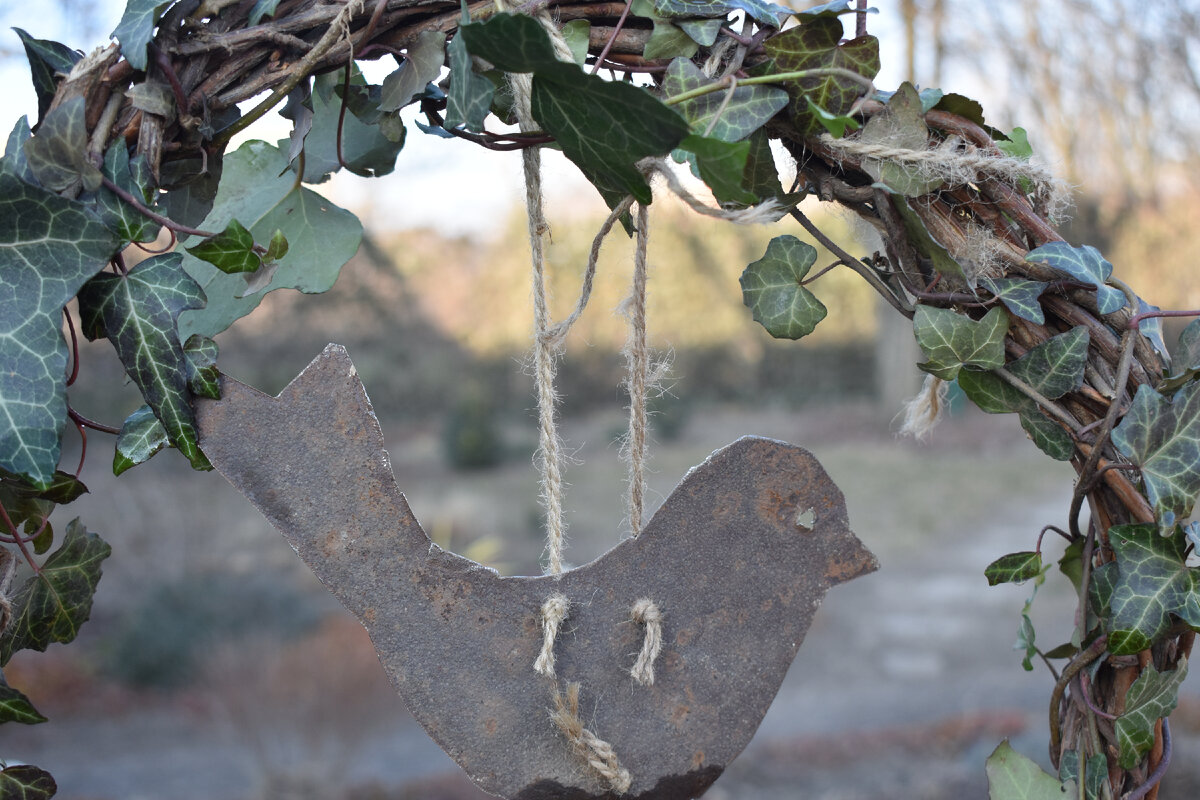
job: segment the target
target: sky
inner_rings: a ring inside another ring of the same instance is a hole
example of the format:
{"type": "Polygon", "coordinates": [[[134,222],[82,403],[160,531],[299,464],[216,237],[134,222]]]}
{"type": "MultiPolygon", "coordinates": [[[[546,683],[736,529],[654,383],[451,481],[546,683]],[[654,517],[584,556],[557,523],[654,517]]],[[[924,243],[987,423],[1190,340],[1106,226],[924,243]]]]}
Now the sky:
{"type": "MultiPolygon", "coordinates": [[[[451,140],[430,136],[408,123],[408,136],[393,173],[381,178],[365,179],[343,172],[315,189],[358,215],[369,228],[382,232],[418,227],[431,227],[446,235],[488,236],[497,232],[523,200],[520,155],[515,152],[494,152],[461,140],[451,140]]],[[[105,43],[125,7],[124,0],[99,0],[91,4],[91,21],[66,19],[54,3],[44,1],[35,3],[0,2],[0,86],[4,86],[0,114],[0,131],[8,132],[23,113],[36,118],[36,101],[22,47],[11,27],[20,27],[36,38],[52,39],[86,51],[105,43]]],[[[556,217],[596,216],[607,211],[596,193],[574,167],[557,151],[545,151],[543,182],[552,223],[556,217]]],[[[904,59],[895,0],[876,0],[880,12],[870,18],[870,30],[881,39],[883,69],[875,84],[890,89],[899,82],[904,59]]],[[[251,128],[248,136],[273,142],[289,135],[289,123],[272,113],[251,128]]],[[[382,73],[368,76],[378,82],[394,64],[383,59],[375,65],[382,73]]],[[[797,6],[815,5],[808,0],[793,0],[797,6]]],[[[411,110],[405,115],[407,123],[415,114],[411,110]]]]}

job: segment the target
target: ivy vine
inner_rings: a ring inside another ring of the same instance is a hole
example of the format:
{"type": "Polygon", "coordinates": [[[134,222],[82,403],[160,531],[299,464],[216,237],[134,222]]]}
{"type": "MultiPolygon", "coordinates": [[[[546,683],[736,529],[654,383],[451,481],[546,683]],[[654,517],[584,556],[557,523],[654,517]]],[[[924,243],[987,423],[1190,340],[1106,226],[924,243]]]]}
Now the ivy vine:
{"type": "MultiPolygon", "coordinates": [[[[564,61],[538,20],[498,11],[490,0],[369,0],[365,2],[130,0],[108,46],[87,55],[19,30],[38,98],[36,125],[22,119],[8,137],[0,171],[0,668],[19,650],[70,641],[86,619],[109,546],[77,520],[56,533],[49,512],[86,492],[77,467],[60,464],[64,433],[114,435],[114,472],[121,473],[172,447],[199,470],[209,466],[197,440],[193,400],[218,393],[216,336],[277,288],[326,291],[358,246],[362,228],[354,216],[305,187],[343,168],[367,178],[391,172],[413,124],[424,134],[462,138],[493,150],[560,147],[612,208],[653,201],[644,160],[671,157],[694,172],[726,208],[771,203],[789,214],[912,323],[931,382],[955,382],[984,412],[1013,414],[1037,448],[1076,467],[1078,482],[1065,523],[1040,532],[1033,550],[1000,556],[985,572],[989,583],[1044,581],[1052,569],[1041,556],[1041,535],[1053,529],[1070,543],[1058,569],[1079,593],[1076,634],[1048,651],[1037,644],[1026,603],[1018,631],[1026,669],[1039,657],[1054,676],[1049,715],[1053,777],[1002,744],[987,762],[993,797],[1144,797],[1153,793],[1171,752],[1168,722],[1200,621],[1200,574],[1191,561],[1200,533],[1188,520],[1200,487],[1200,322],[1187,326],[1170,361],[1158,325],[1159,312],[1113,277],[1113,267],[1094,247],[1066,244],[1053,228],[1053,187],[1036,169],[1024,130],[1005,133],[987,125],[978,102],[936,89],[876,90],[880,43],[868,33],[866,3],[837,0],[798,12],[763,0],[636,0],[623,4],[533,0],[523,11],[553,10],[572,58],[564,61]],[[118,425],[85,419],[69,404],[82,336],[110,341],[146,404],[118,425]],[[849,208],[881,232],[886,252],[856,257],[828,238],[796,205],[808,195],[849,208]],[[514,116],[504,73],[531,73],[535,131],[510,132],[514,116]],[[290,138],[226,148],[234,135],[272,111],[292,122],[290,138]],[[798,178],[785,192],[770,153],[776,141],[795,159],[798,178]],[[391,58],[397,66],[378,86],[366,81],[357,62],[391,58]],[[151,254],[131,269],[124,260],[130,246],[151,254]],[[162,230],[172,239],[165,252],[149,247],[162,230]],[[268,97],[243,115],[237,104],[265,93],[268,97]]],[[[773,336],[801,338],[827,314],[812,286],[813,246],[788,235],[775,239],[741,277],[742,299],[773,336]]],[[[47,771],[24,764],[0,769],[0,794],[47,799],[57,790],[47,771]]],[[[46,720],[0,672],[0,723],[35,724],[46,720]]]]}

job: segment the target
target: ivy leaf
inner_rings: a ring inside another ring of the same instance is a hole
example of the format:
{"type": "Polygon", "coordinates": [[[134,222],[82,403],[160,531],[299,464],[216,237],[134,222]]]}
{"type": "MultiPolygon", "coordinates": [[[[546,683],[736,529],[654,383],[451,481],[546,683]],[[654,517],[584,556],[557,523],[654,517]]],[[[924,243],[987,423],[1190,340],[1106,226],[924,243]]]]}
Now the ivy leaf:
{"type": "Polygon", "coordinates": [[[949,93],[942,96],[933,108],[960,116],[973,122],[991,133],[995,130],[986,124],[984,117],[982,105],[977,101],[957,93],[949,93]]]}
{"type": "MultiPolygon", "coordinates": [[[[361,236],[362,226],[353,215],[306,188],[297,187],[283,151],[261,141],[251,141],[225,157],[224,176],[212,211],[201,225],[206,230],[223,230],[232,218],[240,220],[257,240],[267,240],[278,230],[285,236],[291,247],[281,259],[271,285],[274,289],[292,288],[309,293],[323,292],[332,285],[342,266],[356,253],[361,236]]],[[[185,311],[179,318],[180,338],[185,340],[195,333],[212,337],[258,306],[262,293],[242,296],[247,284],[240,275],[227,275],[211,265],[185,254],[183,267],[200,285],[209,301],[203,309],[185,311]]]]}
{"type": "Polygon", "coordinates": [[[24,694],[8,685],[0,672],[0,723],[15,722],[22,724],[35,724],[46,722],[47,718],[40,714],[24,694]]]}
{"type": "Polygon", "coordinates": [[[1045,772],[1032,760],[1016,752],[1005,739],[993,752],[986,761],[986,772],[988,780],[990,800],[1077,800],[1077,788],[1072,784],[1063,782],[1045,772]]]}
{"type": "MultiPolygon", "coordinates": [[[[337,139],[341,101],[339,94],[342,78],[339,73],[329,73],[316,77],[311,98],[313,113],[312,126],[304,140],[305,162],[303,180],[307,183],[320,183],[343,166],[338,158],[337,139]]],[[[383,128],[384,119],[397,116],[373,110],[373,117],[360,118],[357,114],[346,115],[342,122],[342,153],[346,166],[352,173],[365,177],[377,177],[394,171],[397,156],[404,144],[403,125],[398,140],[388,137],[383,128]]],[[[361,75],[355,69],[351,78],[351,98],[359,91],[368,91],[361,75]]]]}
{"type": "Polygon", "coordinates": [[[643,50],[643,57],[647,59],[673,59],[679,57],[690,59],[699,51],[699,45],[685,32],[671,23],[663,20],[654,20],[652,33],[643,50]]]}
{"type": "Polygon", "coordinates": [[[1008,365],[1009,372],[1049,399],[1056,399],[1069,392],[1077,390],[1082,386],[1090,337],[1087,329],[1081,325],[1065,333],[1057,335],[1033,348],[1026,354],[1008,365]]]}
{"type": "Polygon", "coordinates": [[[44,651],[51,642],[67,643],[74,639],[80,627],[89,617],[94,593],[101,574],[101,562],[111,554],[111,547],[96,534],[88,532],[76,518],[69,523],[63,542],[57,551],[48,557],[37,574],[30,576],[12,598],[13,617],[9,626],[0,636],[0,666],[6,665],[15,652],[22,649],[44,651]]]}
{"type": "Polygon", "coordinates": [[[26,183],[37,185],[37,180],[29,166],[24,150],[24,144],[32,138],[32,134],[27,117],[23,116],[17,120],[7,140],[4,157],[0,162],[3,169],[26,183]]]}
{"type": "Polygon", "coordinates": [[[700,176],[713,192],[714,196],[720,204],[734,203],[748,205],[757,202],[758,198],[742,187],[750,146],[749,142],[732,143],[713,138],[707,138],[692,134],[679,143],[680,148],[695,155],[700,176]]]}
{"type": "Polygon", "coordinates": [[[960,370],[956,380],[959,386],[970,400],[986,413],[995,414],[1015,412],[1035,408],[1036,404],[1010,384],[991,372],[969,369],[960,370]]]}
{"type": "Polygon", "coordinates": [[[426,85],[437,80],[445,59],[445,46],[446,34],[440,31],[424,30],[418,34],[415,42],[409,46],[403,63],[383,80],[380,107],[383,112],[395,111],[408,104],[424,91],[426,85]]]}
{"type": "Polygon", "coordinates": [[[731,12],[739,10],[744,11],[760,23],[771,28],[779,28],[781,17],[794,13],[790,9],[764,0],[651,0],[655,14],[663,19],[686,18],[704,18],[725,17],[731,12]]]}
{"type": "Polygon", "coordinates": [[[1147,385],[1140,386],[1129,409],[1112,435],[1112,441],[1120,451],[1139,467],[1148,497],[1165,533],[1170,529],[1173,519],[1183,519],[1189,515],[1200,487],[1200,384],[1191,381],[1169,400],[1147,385]]]}
{"type": "Polygon", "coordinates": [[[143,405],[126,418],[117,437],[113,463],[113,475],[119,475],[136,465],[143,463],[169,445],[166,430],[148,405],[143,405]]]}
{"type": "MultiPolygon", "coordinates": [[[[575,63],[581,66],[586,62],[590,40],[591,22],[586,19],[575,19],[562,25],[561,32],[575,63]]],[[[463,23],[470,21],[464,17],[463,23]]]]}
{"type": "Polygon", "coordinates": [[[265,17],[274,15],[278,4],[280,0],[257,0],[249,15],[249,26],[255,26],[265,17]]]}
{"type": "Polygon", "coordinates": [[[749,264],[740,277],[744,304],[751,309],[754,318],[775,338],[799,339],[812,332],[827,313],[826,307],[801,284],[816,259],[817,251],[810,245],[791,235],[783,235],[771,239],[763,258],[749,264]]]}
{"type": "Polygon", "coordinates": [[[123,16],[110,36],[120,43],[122,52],[129,64],[137,70],[144,71],[148,64],[147,46],[153,38],[154,28],[158,23],[163,10],[174,0],[128,0],[123,16]]]}
{"type": "Polygon", "coordinates": [[[990,587],[1003,583],[1021,583],[1042,573],[1042,562],[1040,553],[1034,552],[1018,552],[1008,554],[997,559],[986,567],[984,573],[990,587]]]}
{"type": "Polygon", "coordinates": [[[1028,160],[1032,157],[1033,151],[1027,137],[1027,133],[1022,127],[1015,127],[1006,140],[1000,140],[996,142],[996,147],[1010,157],[1028,160]]]}
{"type": "MultiPolygon", "coordinates": [[[[95,193],[93,202],[100,218],[124,242],[151,242],[157,237],[160,226],[125,202],[105,186],[95,193]]],[[[142,201],[148,207],[153,207],[157,192],[145,157],[140,155],[131,161],[123,139],[119,139],[107,150],[102,171],[113,183],[142,201]]]]}
{"type": "Polygon", "coordinates": [[[258,254],[254,252],[254,238],[247,229],[235,219],[229,222],[224,231],[201,241],[195,246],[186,248],[189,253],[202,260],[212,264],[226,274],[254,272],[261,266],[262,260],[258,254]]]}
{"type": "Polygon", "coordinates": [[[835,139],[843,138],[847,129],[856,130],[861,127],[858,121],[852,117],[845,115],[833,115],[813,102],[811,98],[805,97],[809,110],[825,130],[835,139]]]}
{"type": "Polygon", "coordinates": [[[205,296],[200,287],[182,267],[182,253],[174,252],[148,258],[125,275],[100,274],[89,281],[79,294],[81,326],[90,339],[103,334],[109,338],[127,372],[166,429],[170,440],[197,470],[211,468],[197,444],[197,435],[187,382],[187,365],[177,330],[177,319],[184,310],[204,307],[205,296]]]}
{"type": "MultiPolygon", "coordinates": [[[[1108,770],[1107,757],[1102,753],[1097,753],[1087,758],[1085,768],[1084,784],[1086,800],[1101,800],[1102,786],[1107,782],[1108,770]]],[[[1063,754],[1060,762],[1059,777],[1064,783],[1072,783],[1078,786],[1079,764],[1080,759],[1079,751],[1071,750],[1063,754]]]]}
{"type": "MultiPolygon", "coordinates": [[[[921,98],[913,85],[905,81],[891,97],[884,111],[871,117],[859,137],[861,143],[917,150],[922,150],[927,146],[928,132],[923,115],[921,98]]],[[[923,176],[911,166],[879,159],[864,158],[862,168],[877,181],[886,184],[893,192],[912,197],[927,194],[944,184],[943,178],[923,176]]]]}
{"type": "MultiPolygon", "coordinates": [[[[829,0],[831,1],[795,13],[796,16],[801,18],[828,15],[837,16],[852,13],[859,13],[859,9],[852,5],[852,0],[829,0]]],[[[876,7],[865,8],[865,13],[880,13],[876,7]]]]}
{"type": "MultiPolygon", "coordinates": [[[[450,81],[447,97],[445,127],[452,128],[463,126],[471,132],[482,132],[495,92],[495,85],[485,77],[474,72],[465,39],[456,35],[447,48],[450,62],[450,81]]],[[[586,56],[587,31],[584,31],[584,51],[586,56]]],[[[588,24],[586,20],[577,20],[570,23],[581,22],[588,24]]]]}
{"type": "Polygon", "coordinates": [[[1041,295],[1047,287],[1046,283],[1014,278],[994,278],[984,276],[979,279],[979,285],[999,299],[1012,314],[1040,325],[1045,325],[1044,313],[1038,301],[1041,295]]]}
{"type": "Polygon", "coordinates": [[[485,60],[504,72],[517,73],[534,73],[547,69],[553,70],[559,63],[553,47],[541,25],[528,16],[500,12],[487,20],[464,25],[459,30],[459,35],[463,37],[470,53],[485,60]]]}
{"type": "Polygon", "coordinates": [[[1101,314],[1110,314],[1125,306],[1127,301],[1124,292],[1104,284],[1112,274],[1112,264],[1105,259],[1096,248],[1089,245],[1074,247],[1064,242],[1058,241],[1045,244],[1027,253],[1025,261],[1045,263],[1073,279],[1096,287],[1098,308],[1101,314]]]}
{"type": "Polygon", "coordinates": [[[710,47],[714,45],[721,28],[726,22],[722,19],[694,19],[690,20],[680,20],[674,23],[698,44],[704,47],[710,47]]]}
{"type": "Polygon", "coordinates": [[[1112,614],[1108,642],[1109,651],[1117,655],[1138,653],[1151,645],[1170,625],[1170,615],[1175,614],[1191,626],[1200,628],[1200,596],[1197,571],[1186,566],[1184,552],[1184,537],[1178,532],[1170,536],[1160,536],[1152,524],[1128,524],[1111,527],[1110,540],[1115,553],[1118,572],[1111,599],[1112,614]]]}
{"type": "Polygon", "coordinates": [[[1116,719],[1114,726],[1120,749],[1119,764],[1125,770],[1133,769],[1153,746],[1157,721],[1169,715],[1176,708],[1179,688],[1187,673],[1187,656],[1181,656],[1176,669],[1162,672],[1157,671],[1152,664],[1148,664],[1130,687],[1126,696],[1125,712],[1116,719]]]}
{"type": "MultiPolygon", "coordinates": [[[[837,68],[851,70],[868,79],[874,78],[880,68],[878,39],[870,35],[842,42],[843,24],[836,16],[819,16],[771,37],[763,43],[769,61],[749,71],[756,76],[807,70],[837,68]]],[[[845,115],[864,92],[862,84],[836,74],[784,81],[783,85],[792,99],[791,108],[798,136],[806,137],[821,131],[821,124],[810,112],[806,99],[835,116],[845,115]]]]}
{"type": "Polygon", "coordinates": [[[197,228],[211,211],[223,172],[224,154],[213,154],[203,161],[199,158],[184,159],[164,162],[160,168],[161,185],[166,191],[161,197],[161,204],[166,215],[178,223],[197,228]]]}
{"type": "Polygon", "coordinates": [[[742,185],[750,192],[760,198],[773,198],[794,203],[800,199],[801,195],[786,196],[779,179],[778,172],[770,146],[770,140],[766,132],[761,129],[752,133],[748,139],[750,146],[742,185]]]}
{"type": "MultiPolygon", "coordinates": [[[[1180,333],[1171,363],[1172,367],[1171,376],[1160,389],[1177,389],[1189,381],[1200,372],[1200,318],[1189,323],[1180,333]]],[[[1155,322],[1162,322],[1156,318],[1155,322]]]]}
{"type": "Polygon", "coordinates": [[[943,275],[961,278],[969,287],[974,288],[975,280],[974,275],[968,275],[942,244],[929,232],[919,214],[910,206],[908,198],[894,193],[891,198],[893,205],[897,211],[912,242],[920,254],[930,259],[935,270],[943,275]]]}
{"type": "Polygon", "coordinates": [[[62,309],[92,275],[101,270],[118,245],[111,232],[81,205],[20,180],[5,168],[0,168],[0,364],[0,456],[0,468],[23,476],[42,488],[51,481],[60,453],[60,433],[67,416],[65,372],[69,353],[61,333],[62,309]]]}
{"type": "MultiPolygon", "coordinates": [[[[730,99],[728,90],[717,91],[677,103],[673,106],[687,121],[692,131],[729,142],[740,141],[759,129],[787,105],[788,97],[785,91],[775,86],[736,86],[730,99]]],[[[668,98],[712,83],[697,66],[687,59],[681,58],[672,61],[664,77],[663,89],[668,98]]]]}
{"type": "Polygon", "coordinates": [[[1111,561],[1093,568],[1088,586],[1090,611],[1099,619],[1108,619],[1111,615],[1111,603],[1119,577],[1119,571],[1117,563],[1111,561]]]}
{"type": "Polygon", "coordinates": [[[188,338],[184,345],[184,353],[187,365],[188,386],[194,395],[215,400],[220,400],[220,375],[217,365],[219,350],[217,343],[213,339],[196,334],[188,338]]]}
{"type": "Polygon", "coordinates": [[[48,800],[56,794],[57,786],[52,776],[46,771],[31,765],[16,765],[0,770],[0,796],[9,800],[48,800]]]}
{"type": "Polygon", "coordinates": [[[91,193],[101,185],[101,171],[87,159],[87,133],[85,117],[85,98],[74,97],[48,113],[42,122],[37,135],[25,143],[24,150],[29,166],[42,186],[60,192],[79,186],[91,193]]]}
{"type": "Polygon", "coordinates": [[[1059,461],[1069,461],[1074,454],[1074,442],[1070,434],[1055,422],[1037,411],[1024,411],[1019,414],[1020,424],[1037,447],[1052,458],[1059,461]]]}
{"type": "Polygon", "coordinates": [[[80,53],[56,41],[32,38],[23,28],[12,28],[23,44],[31,70],[33,87],[37,95],[39,119],[44,118],[49,108],[57,88],[58,76],[68,74],[76,63],[83,57],[80,53]]]}
{"type": "Polygon", "coordinates": [[[1000,307],[992,308],[979,322],[949,309],[919,305],[914,316],[914,329],[917,340],[927,360],[917,367],[944,380],[953,380],[965,364],[992,370],[1004,365],[1004,338],[1008,328],[1007,314],[1000,307]]]}

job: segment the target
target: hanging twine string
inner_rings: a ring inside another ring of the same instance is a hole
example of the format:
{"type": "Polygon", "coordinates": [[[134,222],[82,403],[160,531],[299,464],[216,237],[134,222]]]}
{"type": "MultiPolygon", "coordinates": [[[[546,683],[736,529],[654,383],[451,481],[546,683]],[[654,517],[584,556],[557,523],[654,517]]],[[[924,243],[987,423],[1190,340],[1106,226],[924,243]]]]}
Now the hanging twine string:
{"type": "Polygon", "coordinates": [[[554,693],[555,710],[551,715],[552,720],[576,750],[596,772],[602,776],[616,793],[623,794],[629,790],[633,780],[630,772],[622,767],[612,746],[584,727],[579,717],[579,699],[580,683],[568,683],[565,695],[556,689],[554,693]]]}
{"type": "Polygon", "coordinates": [[[783,217],[788,211],[789,206],[785,206],[773,198],[767,200],[754,206],[743,208],[728,209],[710,206],[697,198],[686,189],[676,173],[663,158],[648,158],[637,163],[645,175],[659,174],[663,178],[671,192],[697,213],[737,224],[749,225],[774,223],[783,217]]]}
{"type": "Polygon", "coordinates": [[[534,663],[534,670],[542,675],[552,678],[556,677],[554,647],[560,626],[569,614],[570,603],[567,597],[559,593],[554,593],[547,598],[542,607],[543,645],[539,654],[534,663]]]}
{"type": "Polygon", "coordinates": [[[653,664],[662,650],[662,613],[656,604],[650,598],[644,598],[637,601],[632,608],[631,614],[634,621],[645,626],[645,633],[642,648],[631,671],[632,678],[644,686],[650,686],[654,684],[655,677],[653,664]]]}
{"type": "Polygon", "coordinates": [[[636,221],[636,242],[634,270],[630,295],[622,305],[629,322],[629,332],[624,350],[627,364],[626,383],[630,399],[626,456],[629,466],[629,516],[631,533],[635,537],[641,534],[644,511],[646,443],[647,425],[646,397],[649,366],[649,353],[646,342],[646,311],[647,251],[649,231],[649,208],[639,203],[636,221]]]}

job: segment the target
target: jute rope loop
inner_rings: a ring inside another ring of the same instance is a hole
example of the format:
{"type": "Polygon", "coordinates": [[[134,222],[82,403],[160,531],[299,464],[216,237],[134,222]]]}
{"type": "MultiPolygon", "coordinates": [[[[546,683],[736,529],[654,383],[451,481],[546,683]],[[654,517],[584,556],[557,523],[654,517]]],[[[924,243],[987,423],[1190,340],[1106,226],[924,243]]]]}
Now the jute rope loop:
{"type": "Polygon", "coordinates": [[[632,784],[632,777],[629,771],[622,767],[612,746],[584,727],[579,717],[579,701],[580,683],[568,683],[565,695],[556,689],[554,693],[555,710],[551,715],[552,720],[576,750],[596,772],[602,776],[616,793],[625,794],[632,784]]]}
{"type": "Polygon", "coordinates": [[[570,603],[565,595],[556,593],[549,596],[543,604],[541,611],[543,631],[543,646],[534,663],[534,670],[543,676],[555,678],[555,662],[554,647],[561,624],[567,617],[569,613],[570,603]]]}
{"type": "Polygon", "coordinates": [[[662,625],[663,615],[655,602],[648,598],[642,598],[635,603],[631,610],[632,620],[645,626],[645,633],[642,648],[630,673],[636,682],[644,686],[652,686],[655,680],[654,663],[662,650],[662,625]]]}

